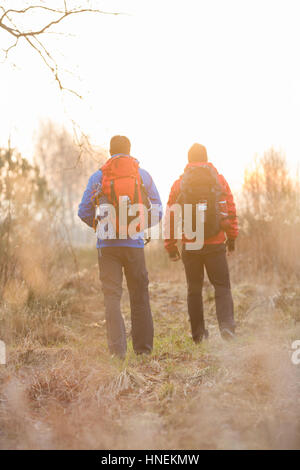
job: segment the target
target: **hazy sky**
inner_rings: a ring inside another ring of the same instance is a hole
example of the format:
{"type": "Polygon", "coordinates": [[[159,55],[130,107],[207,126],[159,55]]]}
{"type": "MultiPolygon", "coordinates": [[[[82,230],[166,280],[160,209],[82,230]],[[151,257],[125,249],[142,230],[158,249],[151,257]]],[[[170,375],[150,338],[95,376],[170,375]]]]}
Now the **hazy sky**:
{"type": "MultiPolygon", "coordinates": [[[[300,155],[300,55],[299,0],[184,0],[131,0],[95,2],[108,10],[119,10],[130,13],[125,16],[94,16],[89,14],[68,19],[57,31],[68,30],[72,35],[67,37],[50,35],[46,41],[62,67],[72,71],[73,75],[63,71],[62,76],[66,85],[77,89],[85,98],[81,101],[58,91],[51,75],[40,60],[25,44],[11,53],[9,60],[0,65],[0,143],[5,144],[10,134],[13,142],[29,158],[32,154],[35,135],[40,119],[48,118],[69,124],[69,117],[74,118],[91,137],[92,143],[107,146],[111,135],[124,132],[132,140],[132,152],[151,173],[165,199],[170,184],[181,173],[186,162],[187,150],[195,140],[206,145],[211,159],[235,189],[240,185],[245,165],[249,164],[255,153],[261,153],[272,145],[285,151],[294,169],[300,155]]],[[[5,46],[9,38],[5,32],[0,32],[0,43],[5,46]]],[[[23,2],[13,2],[19,6],[23,2]]]]}

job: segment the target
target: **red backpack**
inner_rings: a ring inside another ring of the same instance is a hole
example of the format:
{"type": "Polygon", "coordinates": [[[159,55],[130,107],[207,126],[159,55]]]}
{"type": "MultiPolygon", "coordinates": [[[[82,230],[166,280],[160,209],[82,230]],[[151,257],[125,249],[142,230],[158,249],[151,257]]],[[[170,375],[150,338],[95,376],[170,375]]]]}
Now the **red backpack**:
{"type": "Polygon", "coordinates": [[[200,202],[205,209],[204,240],[217,235],[221,231],[224,220],[228,218],[227,209],[226,195],[220,183],[216,169],[208,163],[197,162],[189,163],[186,167],[184,173],[181,178],[180,192],[176,201],[182,205],[187,204],[191,204],[193,208],[192,215],[192,226],[194,231],[196,227],[196,207],[200,202]]]}
{"type": "Polygon", "coordinates": [[[145,227],[145,215],[142,205],[149,209],[151,205],[139,171],[139,164],[137,160],[131,156],[119,155],[108,160],[101,169],[102,173],[102,188],[101,192],[108,202],[114,206],[116,211],[116,233],[119,234],[121,227],[119,227],[119,207],[120,197],[126,199],[127,212],[132,204],[140,204],[141,206],[139,213],[132,216],[127,213],[127,227],[124,229],[127,231],[129,223],[139,215],[140,217],[140,222],[137,229],[138,232],[143,231],[145,227]]]}

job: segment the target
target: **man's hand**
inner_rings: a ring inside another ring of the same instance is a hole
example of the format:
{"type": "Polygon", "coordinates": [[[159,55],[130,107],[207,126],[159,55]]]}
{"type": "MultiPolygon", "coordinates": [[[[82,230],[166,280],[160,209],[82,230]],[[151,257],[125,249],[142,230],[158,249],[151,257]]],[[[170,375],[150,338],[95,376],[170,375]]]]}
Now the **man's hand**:
{"type": "Polygon", "coordinates": [[[233,253],[235,249],[235,240],[231,239],[227,239],[226,244],[227,250],[227,254],[229,255],[233,253]]]}
{"type": "Polygon", "coordinates": [[[175,262],[181,259],[180,253],[177,247],[176,250],[169,252],[169,256],[171,261],[175,262]]]}

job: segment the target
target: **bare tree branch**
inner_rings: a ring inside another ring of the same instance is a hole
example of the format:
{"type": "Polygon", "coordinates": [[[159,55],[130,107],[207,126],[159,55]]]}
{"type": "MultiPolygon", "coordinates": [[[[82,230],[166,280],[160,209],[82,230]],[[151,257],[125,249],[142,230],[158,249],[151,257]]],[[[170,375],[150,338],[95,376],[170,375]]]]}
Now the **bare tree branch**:
{"type": "Polygon", "coordinates": [[[66,18],[72,15],[86,13],[91,13],[113,15],[119,15],[122,13],[112,12],[107,12],[95,9],[80,9],[68,10],[64,12],[59,10],[57,10],[42,6],[31,6],[26,9],[22,10],[7,10],[3,15],[0,20],[0,26],[12,34],[17,37],[34,36],[42,34],[48,29],[53,26],[58,24],[66,18]],[[37,8],[49,11],[61,15],[59,18],[48,23],[40,29],[35,31],[25,31],[21,32],[9,27],[2,22],[5,17],[10,20],[8,16],[7,17],[8,13],[20,13],[24,14],[30,9],[37,8]]]}
{"type": "Polygon", "coordinates": [[[120,12],[108,12],[103,10],[88,8],[80,8],[68,9],[65,0],[64,3],[64,10],[52,8],[41,5],[32,5],[20,10],[12,9],[5,10],[1,5],[0,7],[4,13],[0,19],[0,23],[2,23],[6,16],[12,13],[19,14],[24,14],[33,9],[38,9],[46,11],[63,15],[62,20],[65,16],[69,16],[70,14],[88,12],[97,13],[105,15],[120,15],[125,14],[120,12]]]}
{"type": "Polygon", "coordinates": [[[35,49],[51,72],[53,73],[54,77],[58,84],[60,90],[62,91],[66,91],[71,93],[78,97],[80,99],[82,99],[82,96],[74,90],[67,88],[63,86],[58,73],[58,67],[56,63],[51,55],[40,41],[34,36],[35,37],[33,37],[41,49],[39,49],[37,45],[35,45],[32,41],[32,37],[30,40],[27,36],[25,38],[31,46],[35,49]],[[49,63],[44,54],[46,54],[46,55],[53,64],[49,63]]]}
{"type": "Polygon", "coordinates": [[[5,55],[5,60],[8,56],[9,51],[17,46],[20,39],[24,39],[30,47],[36,51],[47,67],[51,72],[56,80],[61,91],[65,90],[75,95],[80,98],[82,98],[77,92],[63,86],[58,69],[58,65],[49,50],[38,37],[50,32],[49,29],[61,23],[67,18],[78,14],[89,13],[105,15],[119,15],[124,14],[119,12],[108,12],[97,9],[85,8],[68,9],[66,0],[63,1],[64,5],[63,9],[57,9],[41,5],[31,5],[23,9],[18,10],[14,9],[9,9],[5,10],[4,6],[0,6],[3,13],[0,19],[0,29],[2,29],[15,38],[15,42],[6,49],[2,49],[5,55]],[[58,15],[58,18],[49,21],[37,30],[31,30],[23,29],[16,24],[17,20],[32,10],[38,10],[58,15]]]}
{"type": "Polygon", "coordinates": [[[18,37],[18,33],[17,35],[14,29],[9,27],[1,22],[0,23],[0,28],[2,28],[11,34],[15,37],[18,37]]]}

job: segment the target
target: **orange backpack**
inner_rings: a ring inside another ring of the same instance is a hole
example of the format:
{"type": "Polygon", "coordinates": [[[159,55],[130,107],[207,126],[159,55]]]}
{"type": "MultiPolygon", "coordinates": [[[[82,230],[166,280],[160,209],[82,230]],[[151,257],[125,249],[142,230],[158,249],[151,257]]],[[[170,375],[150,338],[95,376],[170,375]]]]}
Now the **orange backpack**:
{"type": "Polygon", "coordinates": [[[140,222],[137,229],[138,232],[143,231],[145,227],[145,217],[143,205],[148,209],[149,209],[151,205],[139,171],[139,164],[137,160],[131,156],[119,155],[108,160],[101,169],[102,173],[102,182],[101,195],[105,197],[109,203],[113,205],[116,211],[116,232],[118,235],[120,231],[119,222],[119,210],[120,198],[127,201],[127,212],[132,204],[140,204],[141,206],[138,213],[134,216],[127,214],[127,226],[125,230],[127,230],[131,221],[139,215],[140,217],[140,222]]]}

